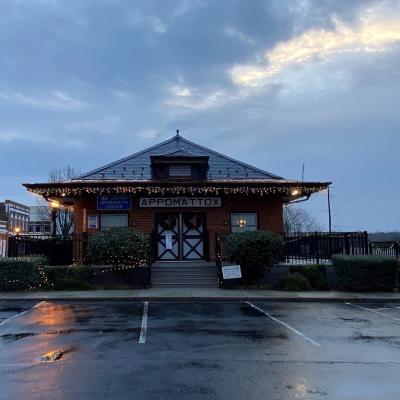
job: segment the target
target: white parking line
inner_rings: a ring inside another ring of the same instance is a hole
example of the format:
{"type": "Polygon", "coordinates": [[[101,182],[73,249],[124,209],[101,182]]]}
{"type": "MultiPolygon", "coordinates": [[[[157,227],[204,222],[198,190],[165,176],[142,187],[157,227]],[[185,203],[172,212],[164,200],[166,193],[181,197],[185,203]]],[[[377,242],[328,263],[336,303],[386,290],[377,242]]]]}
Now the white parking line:
{"type": "Polygon", "coordinates": [[[351,303],[347,302],[344,303],[347,305],[349,305],[363,310],[368,311],[375,314],[392,319],[393,320],[400,322],[400,318],[393,317],[387,314],[379,312],[379,311],[374,310],[351,303]]]}
{"type": "Polygon", "coordinates": [[[248,301],[244,302],[247,304],[251,307],[255,309],[263,314],[275,322],[282,325],[294,333],[313,345],[321,348],[321,344],[318,343],[293,327],[286,323],[271,315],[265,311],[248,301]]]}
{"type": "Polygon", "coordinates": [[[30,312],[39,307],[45,303],[46,303],[46,301],[42,301],[38,303],[31,308],[18,314],[12,316],[8,318],[1,322],[0,321],[0,326],[1,326],[16,318],[17,318],[30,312]]]}
{"type": "Polygon", "coordinates": [[[148,301],[144,302],[143,313],[141,326],[141,330],[138,344],[145,344],[146,342],[147,329],[147,325],[148,305],[148,301]]]}

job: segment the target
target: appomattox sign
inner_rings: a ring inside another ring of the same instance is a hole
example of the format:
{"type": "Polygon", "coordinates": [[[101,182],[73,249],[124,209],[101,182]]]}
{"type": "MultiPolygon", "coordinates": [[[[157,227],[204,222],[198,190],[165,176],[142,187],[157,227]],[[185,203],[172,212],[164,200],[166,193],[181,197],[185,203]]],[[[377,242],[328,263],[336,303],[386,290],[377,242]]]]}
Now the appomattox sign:
{"type": "Polygon", "coordinates": [[[177,208],[192,207],[196,208],[203,207],[221,207],[221,197],[175,197],[171,198],[139,198],[139,206],[143,208],[177,208]]]}

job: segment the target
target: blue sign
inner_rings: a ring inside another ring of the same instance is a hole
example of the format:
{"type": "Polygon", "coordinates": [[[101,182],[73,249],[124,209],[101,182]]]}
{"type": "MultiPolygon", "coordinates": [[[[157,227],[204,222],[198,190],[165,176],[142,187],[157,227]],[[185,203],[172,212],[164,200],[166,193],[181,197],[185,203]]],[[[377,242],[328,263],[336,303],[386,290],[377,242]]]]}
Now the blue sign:
{"type": "Polygon", "coordinates": [[[103,195],[97,197],[97,210],[127,210],[131,209],[131,196],[127,195],[103,195]]]}

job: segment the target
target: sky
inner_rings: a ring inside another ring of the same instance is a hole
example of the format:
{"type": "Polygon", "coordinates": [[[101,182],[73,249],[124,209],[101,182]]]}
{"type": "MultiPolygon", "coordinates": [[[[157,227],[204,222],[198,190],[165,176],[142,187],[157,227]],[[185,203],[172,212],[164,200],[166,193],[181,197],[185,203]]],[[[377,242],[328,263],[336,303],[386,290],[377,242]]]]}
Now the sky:
{"type": "MultiPolygon", "coordinates": [[[[400,230],[399,186],[400,115],[400,0],[135,0],[0,0],[0,200],[7,198],[33,205],[36,200],[20,185],[24,182],[46,182],[51,169],[71,166],[83,172],[88,171],[170,138],[178,128],[183,137],[286,178],[299,179],[304,162],[306,180],[332,181],[331,196],[334,230],[343,231],[365,230],[378,231],[400,230]]],[[[327,196],[326,191],[302,204],[326,230],[328,221],[327,196]]]]}

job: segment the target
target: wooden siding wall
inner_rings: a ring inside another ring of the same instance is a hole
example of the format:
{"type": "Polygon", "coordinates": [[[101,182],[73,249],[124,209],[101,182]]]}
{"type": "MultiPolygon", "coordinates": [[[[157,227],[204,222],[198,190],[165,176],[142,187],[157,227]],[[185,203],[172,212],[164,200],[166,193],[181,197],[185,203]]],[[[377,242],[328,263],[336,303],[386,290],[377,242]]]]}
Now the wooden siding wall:
{"type": "MultiPolygon", "coordinates": [[[[201,212],[206,213],[206,218],[207,228],[209,235],[209,252],[211,260],[215,258],[215,236],[219,233],[230,233],[230,214],[234,212],[254,212],[258,213],[258,219],[259,229],[264,230],[270,230],[279,233],[283,233],[283,203],[281,198],[277,196],[264,196],[264,197],[248,195],[227,195],[222,197],[222,207],[216,208],[185,208],[181,209],[171,208],[139,208],[139,196],[133,197],[132,209],[128,211],[129,221],[128,223],[130,227],[134,227],[138,230],[145,233],[151,233],[154,228],[155,213],[160,212],[175,212],[179,211],[188,212],[201,212]]],[[[96,196],[85,197],[77,198],[74,204],[74,219],[75,233],[80,234],[84,232],[93,233],[97,231],[96,229],[86,229],[87,215],[98,215],[100,225],[100,214],[104,213],[117,214],[123,214],[127,211],[98,211],[96,207],[96,196]]],[[[81,246],[77,243],[74,249],[74,259],[80,260],[82,256],[82,251],[81,246]]]]}

